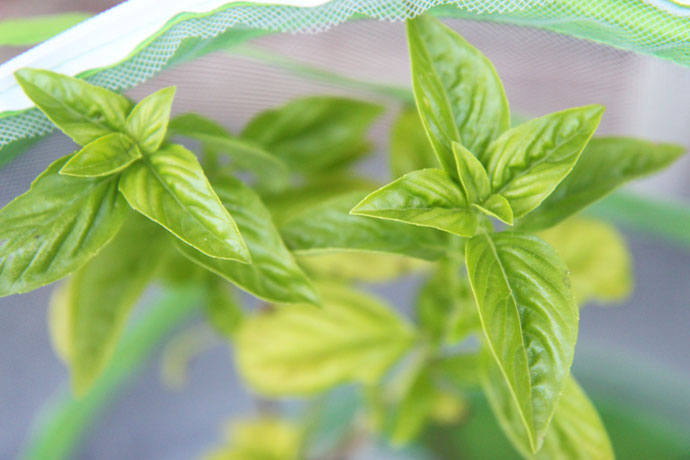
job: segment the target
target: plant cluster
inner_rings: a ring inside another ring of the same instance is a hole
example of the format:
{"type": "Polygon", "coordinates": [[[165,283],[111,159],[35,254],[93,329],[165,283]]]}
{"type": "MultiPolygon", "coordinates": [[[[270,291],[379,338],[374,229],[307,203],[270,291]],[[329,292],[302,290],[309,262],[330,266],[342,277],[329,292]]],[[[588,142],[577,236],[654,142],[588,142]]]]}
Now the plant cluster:
{"type": "MultiPolygon", "coordinates": [[[[407,23],[415,108],[404,108],[394,124],[391,139],[391,167],[395,180],[384,187],[356,175],[351,165],[372,149],[366,133],[383,110],[378,104],[336,97],[306,97],[256,115],[238,135],[195,113],[169,119],[175,88],[162,89],[135,104],[123,96],[73,78],[42,70],[23,69],[15,77],[40,111],[83,148],[51,164],[24,193],[0,211],[0,296],[26,292],[69,276],[54,292],[50,324],[57,352],[70,368],[75,392],[84,393],[108,362],[134,304],[152,282],[204,286],[208,320],[234,344],[238,369],[255,393],[269,397],[313,396],[346,382],[362,384],[373,429],[398,445],[413,441],[430,420],[454,421],[462,416],[464,391],[481,386],[506,436],[526,459],[612,459],[613,451],[597,412],[570,373],[578,332],[579,307],[590,300],[618,300],[630,290],[629,256],[620,237],[612,227],[589,218],[571,217],[624,183],[668,166],[684,152],[680,147],[626,138],[592,138],[604,111],[599,104],[569,109],[513,125],[503,86],[491,62],[456,33],[428,15],[407,23]],[[355,282],[382,282],[414,270],[427,275],[417,297],[415,324],[379,299],[354,287],[355,282]],[[245,314],[227,281],[266,303],[256,312],[245,314]],[[202,164],[189,149],[173,142],[174,137],[193,138],[202,149],[202,164]]],[[[208,458],[277,459],[311,458],[300,429],[280,420],[266,419],[241,425],[228,444],[208,458]]]]}

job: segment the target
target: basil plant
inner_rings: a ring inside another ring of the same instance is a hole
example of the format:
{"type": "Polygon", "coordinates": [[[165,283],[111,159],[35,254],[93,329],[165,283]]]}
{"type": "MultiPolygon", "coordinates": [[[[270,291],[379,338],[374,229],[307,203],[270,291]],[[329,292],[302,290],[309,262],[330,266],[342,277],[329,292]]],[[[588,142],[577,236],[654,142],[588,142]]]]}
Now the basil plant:
{"type": "MultiPolygon", "coordinates": [[[[254,393],[269,398],[314,396],[345,383],[356,383],[366,397],[367,430],[399,446],[415,440],[429,422],[459,422],[468,388],[481,388],[508,439],[525,459],[607,460],[615,457],[598,413],[570,372],[578,334],[579,307],[588,302],[619,300],[630,291],[630,259],[620,235],[609,224],[574,215],[628,181],[662,169],[684,153],[678,146],[620,137],[593,137],[605,110],[596,104],[559,111],[512,126],[505,90],[491,62],[462,37],[430,16],[421,16],[406,23],[416,107],[403,107],[392,128],[390,162],[394,180],[384,186],[356,174],[351,165],[372,150],[367,134],[384,109],[375,103],[328,96],[305,97],[256,115],[239,134],[197,114],[184,114],[170,120],[175,88],[164,88],[135,104],[126,97],[77,79],[42,70],[22,69],[15,78],[38,108],[82,148],[52,163],[25,192],[0,211],[0,296],[23,293],[66,278],[54,291],[49,322],[56,351],[70,368],[75,393],[84,394],[108,363],[132,309],[148,286],[188,283],[204,288],[207,319],[232,343],[238,369],[254,393]],[[413,271],[423,277],[413,320],[357,286],[359,282],[378,283],[413,271]],[[245,313],[235,287],[263,301],[261,308],[245,313]],[[188,138],[200,147],[199,157],[174,140],[188,138]]],[[[245,422],[211,458],[313,459],[303,428],[276,418],[245,422]]]]}

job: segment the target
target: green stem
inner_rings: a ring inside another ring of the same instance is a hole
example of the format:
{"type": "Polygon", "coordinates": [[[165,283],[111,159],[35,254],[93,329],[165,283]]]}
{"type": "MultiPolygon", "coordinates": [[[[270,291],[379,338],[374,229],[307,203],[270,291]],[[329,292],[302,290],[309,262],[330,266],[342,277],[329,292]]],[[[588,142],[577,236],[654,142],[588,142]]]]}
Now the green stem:
{"type": "Polygon", "coordinates": [[[112,398],[149,357],[165,335],[178,325],[190,317],[200,303],[201,289],[194,287],[183,287],[167,290],[157,302],[145,311],[138,320],[125,334],[108,366],[98,379],[89,392],[79,399],[75,399],[67,385],[56,394],[53,401],[39,414],[20,458],[24,460],[62,460],[70,457],[85,431],[89,428],[100,411],[105,408],[112,398]]]}

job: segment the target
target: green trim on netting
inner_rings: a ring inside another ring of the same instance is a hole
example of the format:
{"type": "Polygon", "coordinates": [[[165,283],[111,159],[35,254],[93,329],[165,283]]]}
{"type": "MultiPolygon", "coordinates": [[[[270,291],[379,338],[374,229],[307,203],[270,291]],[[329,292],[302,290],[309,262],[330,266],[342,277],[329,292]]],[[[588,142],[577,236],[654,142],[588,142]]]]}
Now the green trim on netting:
{"type": "MultiPolygon", "coordinates": [[[[121,91],[149,79],[164,68],[222,47],[222,42],[232,37],[241,42],[266,33],[288,31],[319,31],[351,19],[364,17],[389,20],[402,20],[434,7],[434,14],[478,20],[485,20],[531,26],[601,42],[613,46],[666,58],[690,68],[690,18],[677,16],[637,0],[552,0],[548,2],[517,0],[456,0],[450,3],[443,0],[397,0],[352,2],[348,0],[333,0],[328,3],[315,7],[301,7],[267,4],[263,5],[240,2],[228,4],[211,12],[199,13],[181,13],[143,42],[125,59],[108,67],[90,70],[81,74],[90,82],[114,90],[121,91]]],[[[23,138],[40,136],[53,130],[48,120],[35,110],[0,114],[0,157],[5,157],[4,146],[23,138]]]]}
{"type": "Polygon", "coordinates": [[[123,336],[113,357],[106,368],[89,391],[81,399],[75,399],[67,384],[42,411],[39,415],[25,445],[24,450],[20,458],[24,460],[63,460],[71,457],[84,433],[93,423],[96,418],[133,374],[148,360],[165,335],[191,317],[202,300],[202,292],[199,288],[185,287],[167,290],[159,300],[149,307],[123,336]]]}

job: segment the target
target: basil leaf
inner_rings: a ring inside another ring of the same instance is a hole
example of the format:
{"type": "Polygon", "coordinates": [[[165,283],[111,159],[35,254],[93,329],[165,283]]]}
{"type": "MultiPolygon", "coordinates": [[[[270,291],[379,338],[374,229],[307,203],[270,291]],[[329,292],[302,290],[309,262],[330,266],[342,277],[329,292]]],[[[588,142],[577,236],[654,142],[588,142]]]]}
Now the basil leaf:
{"type": "Polygon", "coordinates": [[[402,395],[394,411],[390,436],[392,444],[396,446],[402,446],[411,442],[421,433],[433,414],[436,391],[431,374],[427,366],[421,366],[407,383],[402,395]]]}
{"type": "Polygon", "coordinates": [[[159,227],[142,217],[132,214],[115,238],[97,255],[78,271],[67,283],[62,301],[67,304],[66,311],[67,361],[71,371],[73,388],[78,395],[84,394],[102,371],[113,353],[131,310],[155,274],[163,247],[159,227]]]}
{"type": "Polygon", "coordinates": [[[145,153],[151,153],[156,151],[162,144],[166,136],[169,119],[176,87],[169,87],[160,90],[146,97],[137,104],[128,115],[126,122],[126,131],[137,143],[141,150],[145,153]]]}
{"type": "Polygon", "coordinates": [[[316,172],[327,170],[360,157],[369,149],[365,137],[374,120],[381,115],[383,108],[379,105],[367,102],[337,97],[308,97],[294,100],[279,108],[261,113],[249,122],[240,136],[257,143],[282,160],[295,171],[316,172]]]}
{"type": "Polygon", "coordinates": [[[478,204],[471,205],[485,214],[496,218],[509,225],[512,225],[514,220],[513,212],[509,202],[506,198],[499,194],[493,194],[480,205],[478,204]]]}
{"type": "Polygon", "coordinates": [[[507,199],[516,218],[522,217],[540,204],[570,172],[598,125],[604,110],[601,105],[591,105],[550,114],[524,123],[505,132],[490,145],[481,159],[486,166],[490,177],[493,192],[500,194],[507,199]]]}
{"type": "MultiPolygon", "coordinates": [[[[408,22],[408,41],[414,31],[416,41],[426,49],[431,64],[421,70],[429,73],[433,70],[446,95],[460,139],[452,137],[447,139],[460,142],[470,151],[480,156],[491,141],[510,127],[510,113],[508,103],[503,86],[491,61],[454,31],[430,15],[422,15],[408,22]]],[[[415,57],[410,51],[413,64],[413,83],[416,74],[420,69],[415,66],[415,57]]]]}
{"type": "Polygon", "coordinates": [[[395,222],[350,215],[349,210],[362,198],[362,193],[354,192],[335,197],[300,214],[289,220],[279,228],[288,247],[300,254],[305,254],[352,250],[367,251],[405,255],[427,260],[434,260],[448,254],[448,237],[442,233],[428,228],[420,228],[395,222]]]}
{"type": "Polygon", "coordinates": [[[242,310],[237,300],[229,288],[225,280],[215,275],[207,276],[207,298],[205,304],[205,310],[206,316],[209,322],[220,335],[229,339],[233,338],[243,319],[244,315],[242,310]]]}
{"type": "Polygon", "coordinates": [[[415,20],[407,20],[407,34],[412,71],[412,83],[415,100],[421,120],[430,142],[443,169],[454,177],[457,172],[451,143],[461,141],[454,117],[446,91],[433,65],[432,59],[423,38],[422,29],[424,25],[415,20]]]}
{"type": "Polygon", "coordinates": [[[125,135],[118,133],[112,133],[99,138],[91,142],[71,157],[59,172],[61,174],[84,177],[94,177],[108,175],[121,171],[142,156],[137,146],[125,135]]]}
{"type": "Polygon", "coordinates": [[[551,423],[545,434],[542,448],[537,452],[532,454],[519,413],[499,368],[487,351],[481,359],[480,372],[482,386],[500,426],[516,449],[525,459],[534,460],[611,460],[615,458],[611,444],[603,424],[591,402],[572,376],[567,377],[561,397],[551,423]]]}
{"type": "Polygon", "coordinates": [[[25,93],[53,123],[78,144],[83,146],[107,134],[124,130],[126,117],[132,108],[132,103],[124,96],[87,83],[82,80],[48,71],[25,68],[15,72],[15,77],[25,93]]]}
{"type": "Polygon", "coordinates": [[[466,263],[470,281],[477,304],[480,320],[490,349],[498,364],[519,409],[520,417],[526,428],[530,446],[533,452],[537,451],[556,408],[572,363],[578,327],[579,313],[570,289],[567,268],[552,248],[542,240],[534,236],[520,233],[506,232],[497,234],[481,234],[468,241],[466,248],[466,263]]]}
{"type": "Polygon", "coordinates": [[[306,184],[283,190],[278,193],[272,191],[262,195],[262,199],[271,212],[273,219],[279,226],[302,213],[335,197],[354,192],[360,192],[360,197],[381,185],[368,180],[346,175],[335,175],[325,174],[310,179],[306,184]]]}
{"type": "Polygon", "coordinates": [[[684,147],[672,144],[657,144],[632,138],[614,137],[593,138],[589,143],[571,172],[558,186],[540,206],[519,222],[519,228],[532,231],[549,227],[604,197],[623,184],[634,179],[656,172],[667,167],[684,153],[684,147]]]}
{"type": "Polygon", "coordinates": [[[29,291],[61,279],[81,267],[115,236],[126,214],[127,207],[117,191],[117,176],[97,178],[78,178],[58,174],[69,157],[64,157],[51,164],[32,184],[30,190],[16,198],[0,211],[0,297],[29,291]]]}
{"type": "Polygon", "coordinates": [[[216,136],[223,137],[230,136],[230,132],[225,128],[213,120],[196,113],[185,113],[172,118],[169,123],[168,128],[168,133],[194,138],[201,136],[216,136]]]}
{"type": "Polygon", "coordinates": [[[452,147],[456,163],[458,177],[469,203],[481,203],[488,198],[491,193],[491,187],[488,176],[481,162],[468,150],[460,144],[453,142],[452,147]]]}
{"type": "Polygon", "coordinates": [[[554,227],[539,233],[539,236],[553,246],[569,268],[573,293],[579,305],[594,300],[601,302],[621,301],[631,293],[633,281],[631,257],[622,235],[612,226],[597,220],[585,218],[571,218],[554,227]]]}
{"type": "Polygon", "coordinates": [[[225,278],[243,289],[260,298],[270,302],[303,303],[319,304],[318,297],[311,283],[286,247],[272,221],[269,213],[255,192],[236,179],[227,177],[214,182],[214,187],[224,206],[234,217],[248,247],[252,262],[251,264],[208,257],[188,245],[178,243],[178,248],[186,257],[207,269],[225,278]]]}
{"type": "Polygon", "coordinates": [[[324,307],[319,309],[306,305],[278,307],[246,319],[238,332],[236,340],[236,357],[239,370],[254,390],[266,395],[306,395],[316,393],[344,382],[358,382],[368,384],[376,383],[402,354],[411,347],[415,340],[415,333],[411,326],[378,299],[348,287],[332,284],[322,284],[319,289],[324,307]]]}
{"type": "Polygon", "coordinates": [[[435,271],[426,281],[420,290],[417,302],[417,314],[421,327],[429,336],[433,344],[456,343],[464,339],[472,332],[481,329],[471,289],[468,281],[460,272],[461,267],[459,261],[449,260],[443,260],[438,263],[435,271]]]}
{"type": "Polygon", "coordinates": [[[475,234],[478,224],[477,214],[468,207],[467,201],[462,191],[447,173],[438,169],[426,169],[410,173],[371,193],[351,210],[352,214],[396,221],[421,226],[434,228],[465,237],[470,237],[475,234]]]}
{"type": "Polygon", "coordinates": [[[124,172],[120,181],[119,188],[132,208],[160,224],[180,239],[208,256],[250,262],[249,252],[234,221],[219,199],[206,178],[201,167],[193,154],[180,145],[170,144],[155,152],[144,155],[141,161],[134,163],[124,172]]]}
{"type": "Polygon", "coordinates": [[[270,416],[264,415],[257,419],[236,421],[231,426],[231,430],[227,430],[225,445],[212,450],[200,460],[299,460],[303,449],[304,437],[303,429],[291,422],[270,416]]]}
{"type": "Polygon", "coordinates": [[[314,278],[330,279],[340,281],[362,281],[372,283],[378,283],[392,280],[401,276],[429,269],[430,264],[423,260],[395,254],[389,254],[359,251],[349,251],[347,252],[319,253],[314,254],[304,253],[298,259],[299,264],[314,278]]]}
{"type": "Polygon", "coordinates": [[[416,108],[404,108],[393,124],[390,142],[390,165],[393,176],[397,178],[405,174],[419,169],[436,168],[440,166],[425,131],[416,108]]]}
{"type": "Polygon", "coordinates": [[[272,190],[281,190],[288,185],[289,177],[289,171],[285,162],[268,152],[255,143],[242,139],[234,137],[222,127],[211,120],[196,114],[190,113],[173,118],[169,127],[170,132],[199,140],[205,147],[226,155],[241,169],[246,170],[255,174],[260,187],[272,190]]]}

